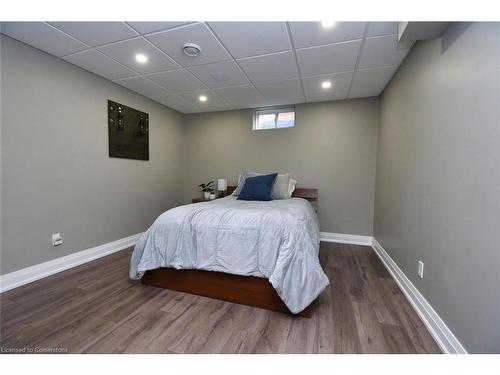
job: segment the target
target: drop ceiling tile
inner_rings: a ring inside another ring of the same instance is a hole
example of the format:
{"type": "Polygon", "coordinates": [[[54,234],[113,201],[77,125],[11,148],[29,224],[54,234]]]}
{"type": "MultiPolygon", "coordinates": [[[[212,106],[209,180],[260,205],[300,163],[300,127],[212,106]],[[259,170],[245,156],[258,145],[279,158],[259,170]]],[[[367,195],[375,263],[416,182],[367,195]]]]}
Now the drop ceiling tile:
{"type": "Polygon", "coordinates": [[[2,22],[2,33],[41,50],[58,57],[71,54],[88,48],[88,46],[81,42],[51,26],[42,22],[2,22]]]}
{"type": "Polygon", "coordinates": [[[192,106],[199,108],[198,112],[217,111],[228,110],[232,109],[232,106],[219,97],[215,93],[210,90],[198,90],[191,92],[183,93],[179,94],[192,106]],[[206,102],[202,103],[198,99],[200,95],[205,95],[208,99],[206,102]]]}
{"type": "Polygon", "coordinates": [[[351,98],[379,95],[409,51],[397,44],[397,22],[372,22],[362,27],[363,23],[338,22],[330,31],[319,27],[319,23],[291,22],[290,29],[295,44],[297,60],[291,50],[285,22],[210,23],[210,29],[206,23],[162,22],[132,22],[128,24],[121,22],[56,22],[57,27],[44,22],[3,22],[1,28],[3,33],[104,77],[183,113],[191,113],[301,103],[345,98],[349,85],[351,89],[347,96],[351,98]],[[182,54],[181,47],[186,41],[201,45],[202,55],[193,59],[182,54]],[[135,60],[136,53],[145,53],[149,58],[148,64],[138,64],[135,60]],[[321,82],[327,79],[333,81],[333,88],[329,91],[320,89],[321,82]],[[367,33],[365,41],[357,40],[361,29],[367,33]],[[202,93],[210,99],[205,103],[198,102],[198,98],[202,93]],[[80,37],[92,45],[100,44],[94,49],[79,40],[80,37]],[[186,69],[182,67],[169,56],[168,50],[186,69]],[[238,59],[235,64],[225,47],[238,59]],[[358,72],[352,72],[359,57],[358,72]],[[138,33],[146,33],[149,35],[137,37],[138,33]],[[158,47],[148,40],[154,40],[158,47]],[[254,83],[249,85],[248,78],[254,83]],[[297,61],[300,68],[300,79],[297,61]]]}
{"type": "Polygon", "coordinates": [[[255,85],[257,89],[264,97],[269,105],[280,105],[298,103],[303,103],[305,100],[300,82],[301,81],[297,79],[283,81],[259,83],[255,85]]]}
{"type": "Polygon", "coordinates": [[[297,65],[292,51],[278,53],[247,58],[239,59],[237,61],[240,66],[248,76],[253,83],[275,80],[284,80],[298,78],[299,74],[297,69],[297,65]]]}
{"type": "Polygon", "coordinates": [[[210,88],[215,88],[248,84],[248,80],[245,75],[234,61],[225,61],[216,63],[198,66],[190,67],[187,69],[190,71],[210,88]]]}
{"type": "Polygon", "coordinates": [[[234,58],[238,58],[272,53],[289,50],[292,48],[289,40],[285,22],[210,22],[209,25],[234,58]]]}
{"type": "Polygon", "coordinates": [[[128,24],[141,34],[145,34],[163,30],[167,30],[176,27],[191,23],[193,23],[184,21],[182,22],[126,22],[128,24]]]}
{"type": "Polygon", "coordinates": [[[338,100],[347,98],[351,81],[352,80],[353,72],[344,72],[330,75],[325,75],[313,77],[303,78],[304,91],[308,102],[313,102],[331,100],[338,100]],[[325,81],[330,81],[333,86],[329,89],[322,89],[321,84],[325,81]]]}
{"type": "Polygon", "coordinates": [[[398,68],[396,65],[391,67],[386,67],[380,68],[359,70],[355,73],[350,93],[349,94],[349,98],[354,98],[374,96],[378,96],[385,87],[398,68]]]}
{"type": "Polygon", "coordinates": [[[226,103],[222,104],[210,104],[205,108],[205,112],[209,112],[226,111],[230,110],[235,109],[235,108],[231,106],[226,103]]]}
{"type": "Polygon", "coordinates": [[[385,35],[398,34],[398,22],[370,22],[368,28],[367,34],[366,37],[370,37],[379,36],[385,35]]]}
{"type": "Polygon", "coordinates": [[[50,22],[51,25],[91,46],[96,46],[132,38],[140,35],[123,22],[50,22]]]}
{"type": "Polygon", "coordinates": [[[295,48],[301,48],[322,45],[335,43],[363,38],[364,31],[366,26],[366,22],[336,22],[331,28],[324,28],[321,24],[321,22],[290,22],[290,28],[295,48]]]}
{"type": "Polygon", "coordinates": [[[211,31],[202,23],[197,23],[170,30],[164,31],[148,35],[146,36],[149,40],[183,66],[190,66],[199,65],[228,60],[231,58],[228,53],[213,35],[211,31]],[[191,57],[184,54],[181,47],[186,43],[193,43],[201,46],[201,54],[196,57],[191,57]]]}
{"type": "Polygon", "coordinates": [[[359,69],[398,65],[401,63],[407,54],[409,49],[398,46],[397,39],[397,35],[390,35],[388,36],[383,36],[379,37],[367,38],[364,43],[360,56],[359,69]]]}
{"type": "Polygon", "coordinates": [[[199,111],[199,108],[191,105],[184,100],[184,99],[179,96],[174,94],[159,96],[150,97],[154,100],[166,106],[174,109],[182,113],[194,111],[199,111]]]}
{"type": "Polygon", "coordinates": [[[131,90],[148,97],[158,97],[165,96],[171,93],[167,90],[157,85],[151,81],[142,77],[135,77],[118,80],[113,81],[131,90]]]}
{"type": "Polygon", "coordinates": [[[192,91],[196,90],[205,89],[206,87],[203,83],[191,74],[191,73],[184,69],[179,69],[166,72],[149,74],[147,77],[154,82],[174,93],[192,91]]]}
{"type": "Polygon", "coordinates": [[[143,74],[171,70],[179,68],[179,65],[144,39],[141,37],[98,47],[97,49],[121,63],[134,70],[143,74]],[[139,53],[145,54],[148,58],[147,63],[141,64],[135,60],[135,55],[139,53]]]}
{"type": "Polygon", "coordinates": [[[236,108],[246,108],[259,107],[267,105],[265,98],[251,85],[244,85],[242,86],[237,86],[221,88],[214,90],[218,95],[224,99],[230,104],[236,108]]]}
{"type": "Polygon", "coordinates": [[[84,51],[64,57],[64,60],[96,74],[111,80],[114,80],[122,78],[137,76],[137,73],[114,61],[100,52],[93,49],[84,51]]]}
{"type": "Polygon", "coordinates": [[[357,58],[361,45],[361,40],[355,41],[338,43],[325,46],[315,47],[300,49],[296,51],[298,63],[303,77],[334,73],[354,70],[357,58]]]}
{"type": "Polygon", "coordinates": [[[178,94],[183,97],[190,105],[200,106],[204,112],[209,107],[221,106],[225,106],[229,107],[229,105],[222,99],[216,95],[212,90],[199,90],[188,92],[178,94]],[[203,103],[199,101],[199,96],[203,95],[207,97],[207,101],[203,103]]]}

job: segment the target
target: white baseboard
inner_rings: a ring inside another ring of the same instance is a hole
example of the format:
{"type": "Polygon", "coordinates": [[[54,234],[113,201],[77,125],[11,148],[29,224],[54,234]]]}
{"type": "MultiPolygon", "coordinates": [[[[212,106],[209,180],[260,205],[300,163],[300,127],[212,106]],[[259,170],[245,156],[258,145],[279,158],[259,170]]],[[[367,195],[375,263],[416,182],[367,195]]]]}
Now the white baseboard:
{"type": "Polygon", "coordinates": [[[403,293],[411,304],[441,349],[444,353],[451,354],[467,354],[466,350],[441,318],[424,297],[412,283],[374,237],[372,247],[382,262],[394,279],[403,293]]]}
{"type": "Polygon", "coordinates": [[[72,254],[39,264],[6,274],[0,276],[0,293],[13,289],[32,282],[69,269],[116,252],[134,246],[142,234],[142,233],[134,235],[72,254]]]}
{"type": "MultiPolygon", "coordinates": [[[[378,242],[375,238],[368,236],[321,232],[320,237],[321,241],[371,246],[398,285],[444,353],[459,354],[467,354],[466,350],[432,307],[378,242]]],[[[63,271],[133,246],[139,239],[142,233],[128,237],[49,261],[0,276],[0,293],[4,292],[63,271]]]]}
{"type": "Polygon", "coordinates": [[[369,246],[373,245],[372,244],[372,237],[370,236],[357,235],[326,232],[320,232],[320,241],[350,244],[369,246]]]}

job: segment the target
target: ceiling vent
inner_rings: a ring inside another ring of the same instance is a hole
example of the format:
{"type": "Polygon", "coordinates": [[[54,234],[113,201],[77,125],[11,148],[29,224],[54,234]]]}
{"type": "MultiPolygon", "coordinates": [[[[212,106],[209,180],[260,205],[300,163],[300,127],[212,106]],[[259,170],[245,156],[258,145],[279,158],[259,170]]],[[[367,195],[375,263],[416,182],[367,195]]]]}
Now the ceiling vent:
{"type": "Polygon", "coordinates": [[[185,43],[182,48],[184,53],[184,54],[190,57],[198,57],[201,52],[201,47],[196,44],[192,43],[185,43]]]}

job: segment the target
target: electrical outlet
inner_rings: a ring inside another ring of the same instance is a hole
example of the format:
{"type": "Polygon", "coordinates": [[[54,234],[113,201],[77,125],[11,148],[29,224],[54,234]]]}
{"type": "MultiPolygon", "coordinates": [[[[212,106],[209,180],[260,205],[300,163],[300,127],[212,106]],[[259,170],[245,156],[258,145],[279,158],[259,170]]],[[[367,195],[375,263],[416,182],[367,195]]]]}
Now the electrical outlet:
{"type": "Polygon", "coordinates": [[[52,235],[52,246],[54,247],[62,245],[63,241],[63,240],[60,234],[58,233],[52,235]]]}
{"type": "Polygon", "coordinates": [[[419,277],[422,278],[423,278],[424,268],[424,264],[423,262],[419,260],[418,263],[418,268],[417,272],[419,277]]]}

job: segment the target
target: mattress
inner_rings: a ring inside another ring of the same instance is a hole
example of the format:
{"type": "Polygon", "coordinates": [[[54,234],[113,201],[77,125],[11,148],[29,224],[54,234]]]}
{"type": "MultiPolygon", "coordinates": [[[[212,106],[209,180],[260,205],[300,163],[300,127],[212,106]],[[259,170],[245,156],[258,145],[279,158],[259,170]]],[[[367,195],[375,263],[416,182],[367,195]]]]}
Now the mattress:
{"type": "Polygon", "coordinates": [[[268,201],[242,201],[230,196],[212,201],[180,206],[169,210],[159,216],[148,230],[141,237],[132,253],[129,276],[133,279],[140,279],[145,271],[163,267],[182,269],[196,269],[267,278],[280,297],[292,313],[298,313],[310,304],[325,288],[330,282],[319,264],[319,227],[317,215],[310,203],[306,200],[298,198],[268,201]]]}

